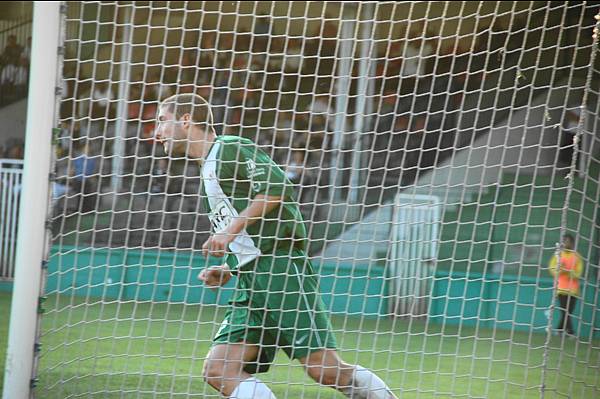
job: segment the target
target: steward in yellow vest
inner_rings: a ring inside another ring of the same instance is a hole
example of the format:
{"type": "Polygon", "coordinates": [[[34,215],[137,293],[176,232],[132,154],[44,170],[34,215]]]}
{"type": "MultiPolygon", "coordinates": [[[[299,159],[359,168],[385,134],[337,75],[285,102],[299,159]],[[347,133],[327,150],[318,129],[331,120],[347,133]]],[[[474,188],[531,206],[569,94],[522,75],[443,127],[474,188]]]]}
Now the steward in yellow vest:
{"type": "Polygon", "coordinates": [[[570,317],[575,309],[577,298],[580,294],[580,278],[583,272],[583,261],[581,256],[574,250],[575,246],[575,240],[573,236],[566,233],[563,237],[563,249],[558,257],[555,254],[550,261],[549,266],[549,271],[551,275],[557,279],[557,296],[559,301],[561,312],[561,320],[559,324],[558,329],[570,335],[574,335],[574,331],[570,317]]]}

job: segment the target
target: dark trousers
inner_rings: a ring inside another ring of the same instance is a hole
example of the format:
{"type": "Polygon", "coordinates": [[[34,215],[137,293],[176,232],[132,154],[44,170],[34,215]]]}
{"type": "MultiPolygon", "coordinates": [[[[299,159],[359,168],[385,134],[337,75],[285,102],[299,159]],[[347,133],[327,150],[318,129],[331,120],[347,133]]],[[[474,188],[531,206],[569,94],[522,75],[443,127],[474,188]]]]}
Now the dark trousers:
{"type": "Polygon", "coordinates": [[[77,208],[84,212],[89,212],[95,209],[96,205],[97,189],[97,182],[95,178],[91,177],[88,177],[84,179],[76,179],[73,181],[71,186],[74,192],[77,193],[77,208]]]}
{"type": "Polygon", "coordinates": [[[574,330],[571,321],[571,315],[572,315],[576,305],[577,299],[575,296],[567,295],[558,295],[559,305],[560,303],[561,319],[558,328],[560,330],[566,331],[569,334],[574,335],[574,330]]]}

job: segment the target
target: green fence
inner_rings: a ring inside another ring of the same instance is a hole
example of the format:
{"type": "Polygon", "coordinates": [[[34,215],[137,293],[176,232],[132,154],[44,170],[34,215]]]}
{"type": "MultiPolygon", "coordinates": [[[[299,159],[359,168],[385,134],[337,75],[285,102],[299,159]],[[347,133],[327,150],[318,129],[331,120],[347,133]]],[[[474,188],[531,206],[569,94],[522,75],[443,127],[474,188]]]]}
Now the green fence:
{"type": "MultiPolygon", "coordinates": [[[[537,276],[541,267],[545,267],[554,253],[556,243],[560,241],[561,225],[566,199],[568,180],[554,176],[539,176],[513,175],[505,173],[498,186],[490,187],[469,202],[446,208],[440,231],[440,241],[437,265],[439,269],[456,271],[485,272],[487,267],[498,264],[515,274],[537,276]]],[[[598,203],[597,199],[600,195],[600,185],[590,184],[580,178],[575,178],[567,206],[566,229],[576,235],[577,249],[590,265],[599,262],[595,247],[600,240],[597,228],[598,203]]],[[[599,172],[595,168],[592,173],[597,176],[599,172]]]]}
{"type": "MultiPolygon", "coordinates": [[[[195,304],[226,304],[234,289],[235,280],[230,281],[226,286],[214,291],[204,287],[195,277],[207,262],[200,254],[187,251],[155,251],[62,247],[59,254],[58,248],[54,248],[49,264],[46,292],[122,301],[144,301],[195,304]]],[[[548,310],[552,300],[552,279],[453,272],[438,270],[433,279],[428,319],[430,323],[458,324],[483,328],[511,329],[543,333],[547,324],[548,310]]],[[[322,297],[330,312],[368,317],[382,317],[388,313],[388,291],[383,267],[375,265],[369,266],[345,264],[314,263],[319,274],[322,297]]],[[[575,320],[579,334],[584,337],[600,337],[600,311],[597,306],[600,301],[599,287],[585,282],[582,286],[582,300],[578,301],[575,320]]],[[[0,289],[10,290],[10,285],[5,283],[0,289]]],[[[555,326],[557,322],[559,314],[555,314],[555,326]]]]}
{"type": "MultiPolygon", "coordinates": [[[[226,304],[233,292],[235,284],[234,278],[227,285],[214,291],[203,286],[196,277],[207,261],[199,254],[186,251],[155,251],[62,247],[59,257],[57,248],[55,248],[49,262],[46,292],[110,299],[196,304],[226,304]]],[[[322,298],[332,313],[356,314],[366,316],[380,316],[386,313],[384,270],[377,266],[335,265],[315,263],[319,272],[322,298]]]]}
{"type": "MultiPolygon", "coordinates": [[[[445,271],[437,271],[432,290],[429,317],[430,322],[449,324],[456,324],[486,328],[511,329],[544,333],[548,322],[549,310],[553,296],[553,279],[543,278],[489,275],[478,273],[449,273],[445,271]]],[[[600,337],[600,311],[597,306],[600,300],[598,287],[585,281],[582,285],[582,295],[575,308],[574,327],[581,337],[600,337]]],[[[560,317],[556,307],[553,318],[555,327],[560,317]]]]}

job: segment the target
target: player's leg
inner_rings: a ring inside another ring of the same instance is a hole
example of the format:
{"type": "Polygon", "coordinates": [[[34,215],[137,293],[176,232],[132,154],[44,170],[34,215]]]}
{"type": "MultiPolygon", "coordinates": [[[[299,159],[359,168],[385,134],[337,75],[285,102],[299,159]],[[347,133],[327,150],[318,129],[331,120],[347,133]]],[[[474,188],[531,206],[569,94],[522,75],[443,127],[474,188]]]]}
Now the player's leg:
{"type": "Polygon", "coordinates": [[[342,361],[336,351],[331,349],[323,349],[323,350],[312,352],[307,356],[298,360],[305,366],[308,375],[313,379],[323,385],[331,387],[339,391],[349,398],[356,399],[397,399],[385,382],[369,370],[359,365],[350,365],[342,361]]]}
{"type": "Polygon", "coordinates": [[[244,365],[255,360],[258,354],[258,347],[255,345],[251,345],[243,343],[237,343],[235,344],[219,344],[212,347],[209,352],[204,363],[203,376],[206,382],[218,391],[224,395],[230,396],[238,385],[252,376],[248,373],[244,371],[244,365]]]}
{"type": "Polygon", "coordinates": [[[319,295],[316,276],[310,262],[302,252],[298,251],[291,258],[276,259],[270,267],[275,273],[269,281],[268,288],[271,292],[271,297],[266,300],[268,310],[268,323],[278,328],[278,343],[291,359],[297,359],[304,365],[309,376],[321,384],[335,388],[350,398],[387,399],[395,398],[385,383],[377,376],[365,368],[344,363],[336,353],[336,344],[330,321],[323,303],[319,295]]]}
{"type": "Polygon", "coordinates": [[[338,387],[351,386],[352,379],[354,371],[354,367],[342,361],[335,350],[331,349],[324,349],[310,353],[308,356],[298,359],[303,366],[310,377],[317,382],[325,386],[329,386],[337,389],[338,387]]]}
{"type": "Polygon", "coordinates": [[[251,310],[245,306],[232,306],[228,311],[213,341],[214,345],[208,353],[204,366],[203,375],[206,382],[226,397],[241,399],[271,399],[275,398],[269,388],[252,374],[266,371],[273,360],[275,353],[275,348],[267,339],[262,346],[263,329],[260,314],[251,310]]]}
{"type": "Polygon", "coordinates": [[[275,399],[275,397],[270,389],[260,380],[244,370],[247,364],[253,362],[257,359],[259,352],[259,348],[257,345],[241,343],[234,344],[222,344],[212,347],[207,356],[204,366],[203,375],[206,382],[226,397],[240,399],[275,399]]]}

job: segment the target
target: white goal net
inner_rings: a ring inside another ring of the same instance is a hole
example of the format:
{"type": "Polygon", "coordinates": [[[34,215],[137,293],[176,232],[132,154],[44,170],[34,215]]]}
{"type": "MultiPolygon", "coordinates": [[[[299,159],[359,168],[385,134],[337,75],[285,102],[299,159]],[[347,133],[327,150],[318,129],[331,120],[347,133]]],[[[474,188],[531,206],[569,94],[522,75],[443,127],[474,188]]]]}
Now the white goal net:
{"type": "MultiPolygon", "coordinates": [[[[464,398],[591,398],[600,396],[599,224],[600,129],[598,121],[599,64],[594,30],[600,8],[597,2],[224,2],[67,2],[62,12],[63,48],[59,55],[63,79],[59,86],[51,245],[45,276],[34,392],[38,398],[204,398],[221,396],[202,376],[213,338],[226,330],[225,313],[257,298],[256,286],[241,286],[242,274],[213,291],[196,278],[201,271],[221,259],[202,256],[202,246],[215,232],[208,218],[207,199],[199,163],[188,157],[169,156],[155,135],[160,101],[186,92],[204,97],[211,106],[218,139],[247,138],[274,161],[278,182],[289,206],[303,216],[292,232],[266,226],[290,221],[281,215],[247,232],[269,260],[267,248],[288,248],[288,276],[299,271],[294,260],[303,253],[310,258],[326,317],[315,300],[310,311],[330,320],[338,354],[347,364],[358,364],[377,374],[399,398],[459,397],[464,398]]],[[[256,374],[277,398],[331,398],[345,396],[312,380],[297,359],[289,359],[284,328],[277,324],[257,326],[244,320],[249,343],[279,349],[268,372],[256,374]],[[249,336],[261,330],[259,342],[249,336]]],[[[262,184],[256,158],[232,163],[232,186],[223,195],[236,207],[246,200],[235,185],[245,178],[262,184]]],[[[262,276],[257,262],[245,272],[267,280],[266,287],[280,297],[299,295],[298,289],[276,289],[280,276],[274,260],[271,271],[262,276]]],[[[264,315],[284,313],[299,331],[303,314],[263,306],[264,315]]],[[[306,343],[311,351],[327,344],[316,339],[306,343]]]]}

